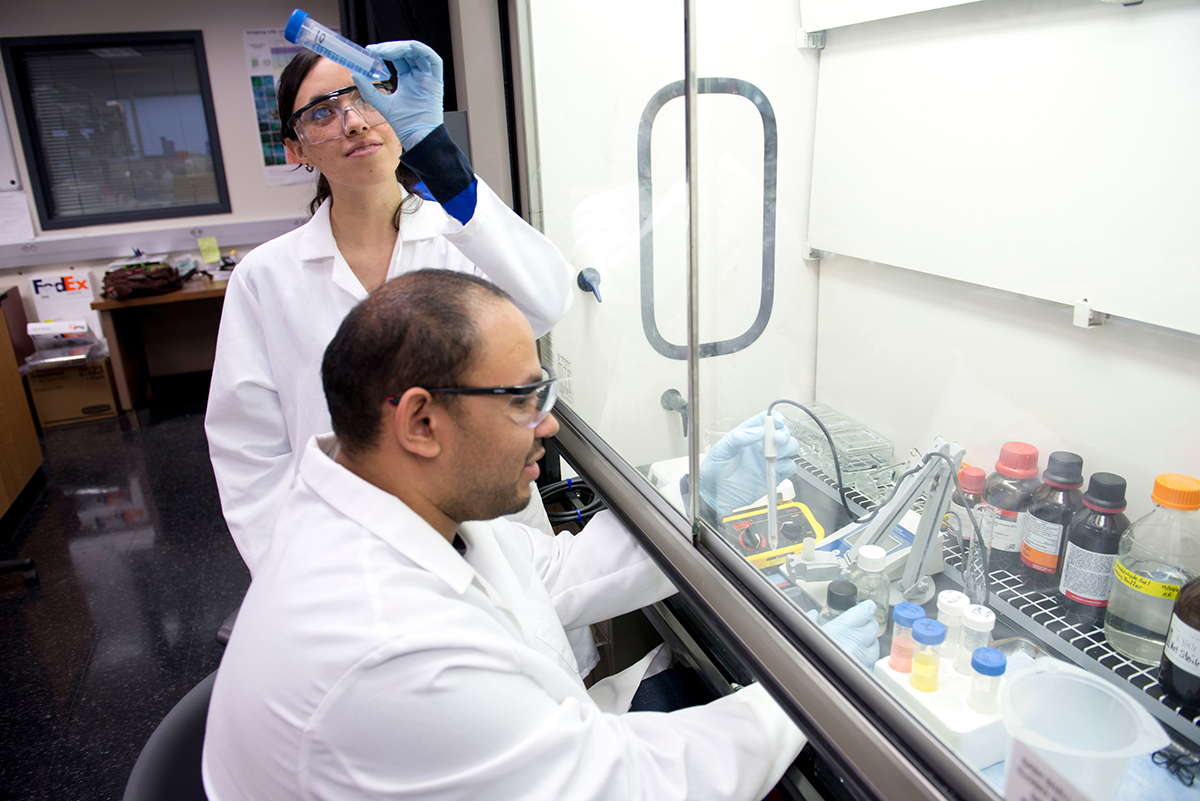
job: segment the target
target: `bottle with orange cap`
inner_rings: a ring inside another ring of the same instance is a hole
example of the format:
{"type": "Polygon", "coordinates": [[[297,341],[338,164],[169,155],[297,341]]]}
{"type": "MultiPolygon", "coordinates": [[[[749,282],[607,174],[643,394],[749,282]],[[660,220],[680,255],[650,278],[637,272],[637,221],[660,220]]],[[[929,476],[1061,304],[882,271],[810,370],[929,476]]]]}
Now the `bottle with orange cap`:
{"type": "Polygon", "coordinates": [[[986,479],[982,500],[997,510],[988,559],[988,570],[1003,569],[1015,574],[1020,570],[1021,523],[1033,494],[1040,484],[1038,477],[1038,450],[1032,445],[1016,441],[1003,444],[993,473],[986,479]]]}
{"type": "Polygon", "coordinates": [[[1200,480],[1179,474],[1163,474],[1156,478],[1152,498],[1156,508],[1131,526],[1120,540],[1105,622],[1106,639],[1115,650],[1135,661],[1152,664],[1160,662],[1175,600],[1182,586],[1200,573],[1200,480]]]}

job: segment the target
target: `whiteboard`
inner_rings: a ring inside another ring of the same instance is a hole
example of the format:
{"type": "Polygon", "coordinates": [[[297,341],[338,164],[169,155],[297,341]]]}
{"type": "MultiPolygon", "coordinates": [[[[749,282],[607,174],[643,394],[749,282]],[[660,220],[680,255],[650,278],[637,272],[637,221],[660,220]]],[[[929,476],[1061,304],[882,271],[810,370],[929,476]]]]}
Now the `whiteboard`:
{"type": "Polygon", "coordinates": [[[809,236],[810,247],[1068,304],[1085,299],[1096,310],[1200,335],[1200,29],[1200,4],[1183,0],[1152,0],[1132,8],[1086,0],[986,0],[980,3],[831,31],[821,56],[809,236]]]}
{"type": "Polygon", "coordinates": [[[974,2],[979,0],[799,0],[801,12],[801,22],[805,30],[810,32],[925,11],[933,9],[974,2]]]}

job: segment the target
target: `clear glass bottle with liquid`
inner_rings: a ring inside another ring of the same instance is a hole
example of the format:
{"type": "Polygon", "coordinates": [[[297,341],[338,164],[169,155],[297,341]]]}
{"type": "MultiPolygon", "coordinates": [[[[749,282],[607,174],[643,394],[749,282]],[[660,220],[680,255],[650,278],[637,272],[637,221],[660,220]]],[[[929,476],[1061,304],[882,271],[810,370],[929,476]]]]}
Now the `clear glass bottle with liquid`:
{"type": "Polygon", "coordinates": [[[940,657],[940,649],[946,638],[946,628],[941,622],[928,618],[923,618],[914,622],[912,629],[912,636],[915,642],[915,646],[912,659],[910,683],[913,688],[923,692],[935,692],[938,688],[940,657]]]}
{"type": "Polygon", "coordinates": [[[912,632],[912,626],[919,620],[925,618],[925,610],[920,606],[910,602],[903,602],[896,605],[893,609],[893,631],[888,666],[895,671],[902,673],[909,673],[912,669],[912,661],[915,643],[912,632]]]}
{"type": "Polygon", "coordinates": [[[829,583],[826,594],[826,602],[819,615],[818,623],[823,626],[839,616],[844,612],[854,607],[858,602],[856,586],[849,581],[841,580],[834,580],[829,583]]]}
{"type": "Polygon", "coordinates": [[[1008,442],[1003,445],[993,473],[986,479],[983,500],[996,509],[997,513],[993,526],[991,546],[988,557],[989,571],[1004,570],[1015,574],[1019,572],[1021,543],[1020,526],[1031,496],[1038,486],[1038,451],[1034,446],[1021,442],[1008,442]]]}
{"type": "Polygon", "coordinates": [[[956,540],[961,539],[963,546],[967,545],[975,534],[967,508],[973,510],[982,500],[986,479],[986,475],[982,469],[974,466],[966,466],[960,471],[958,476],[961,493],[957,488],[953,494],[947,513],[947,532],[956,540]]]}
{"type": "Polygon", "coordinates": [[[1067,621],[1073,624],[1101,624],[1108,604],[1113,578],[1113,570],[1122,536],[1130,526],[1124,511],[1126,507],[1126,481],[1113,473],[1098,472],[1091,476],[1083,499],[1084,507],[1076,512],[1068,528],[1059,587],[1059,601],[1067,621]]]}
{"type": "Polygon", "coordinates": [[[1134,661],[1153,664],[1161,660],[1166,636],[1176,598],[1181,587],[1200,573],[1200,480],[1179,474],[1163,474],[1156,478],[1152,498],[1156,505],[1150,513],[1136,521],[1120,539],[1108,607],[1105,619],[1105,634],[1110,646],[1134,661]]]}
{"type": "Polygon", "coordinates": [[[851,575],[851,581],[857,589],[857,601],[872,600],[876,602],[875,618],[879,624],[879,637],[885,632],[887,625],[891,584],[885,573],[886,563],[886,552],[882,547],[875,545],[865,545],[860,548],[855,569],[851,575]]]}

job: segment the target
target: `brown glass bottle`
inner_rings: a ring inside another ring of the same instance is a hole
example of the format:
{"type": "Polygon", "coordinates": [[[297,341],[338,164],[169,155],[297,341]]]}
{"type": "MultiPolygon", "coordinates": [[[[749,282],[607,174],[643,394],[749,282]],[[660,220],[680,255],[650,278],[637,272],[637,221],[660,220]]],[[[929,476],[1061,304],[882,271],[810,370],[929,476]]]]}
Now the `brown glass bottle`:
{"type": "Polygon", "coordinates": [[[1083,459],[1076,454],[1063,451],[1050,453],[1047,469],[1042,474],[1043,484],[1032,494],[1022,526],[1021,566],[1022,576],[1026,583],[1043,590],[1052,591],[1057,588],[1061,574],[1062,556],[1067,530],[1075,512],[1082,507],[1083,459]]]}
{"type": "Polygon", "coordinates": [[[1191,705],[1200,705],[1200,578],[1190,580],[1181,588],[1173,609],[1171,622],[1166,635],[1166,642],[1159,675],[1159,684],[1170,694],[1191,705]]]}
{"type": "Polygon", "coordinates": [[[1038,451],[1034,446],[1021,442],[1008,442],[1003,445],[994,472],[987,479],[983,494],[983,501],[997,509],[988,558],[988,571],[1001,569],[1017,575],[1021,566],[1020,553],[1021,547],[1020,524],[1032,495],[1040,484],[1038,477],[1038,451]]]}
{"type": "Polygon", "coordinates": [[[1066,619],[1072,623],[1102,623],[1106,609],[1121,535],[1128,529],[1130,522],[1124,513],[1126,506],[1126,481],[1118,475],[1100,472],[1092,475],[1083,498],[1084,506],[1075,513],[1067,531],[1059,589],[1059,599],[1066,619]]]}

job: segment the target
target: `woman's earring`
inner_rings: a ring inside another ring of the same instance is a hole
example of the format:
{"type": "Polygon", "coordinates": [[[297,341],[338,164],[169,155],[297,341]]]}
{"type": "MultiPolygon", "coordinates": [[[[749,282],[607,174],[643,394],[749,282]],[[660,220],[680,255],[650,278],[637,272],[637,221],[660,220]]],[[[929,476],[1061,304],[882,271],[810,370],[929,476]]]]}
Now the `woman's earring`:
{"type": "Polygon", "coordinates": [[[309,164],[305,164],[304,166],[306,171],[310,173],[312,173],[314,169],[313,165],[309,164]]]}

